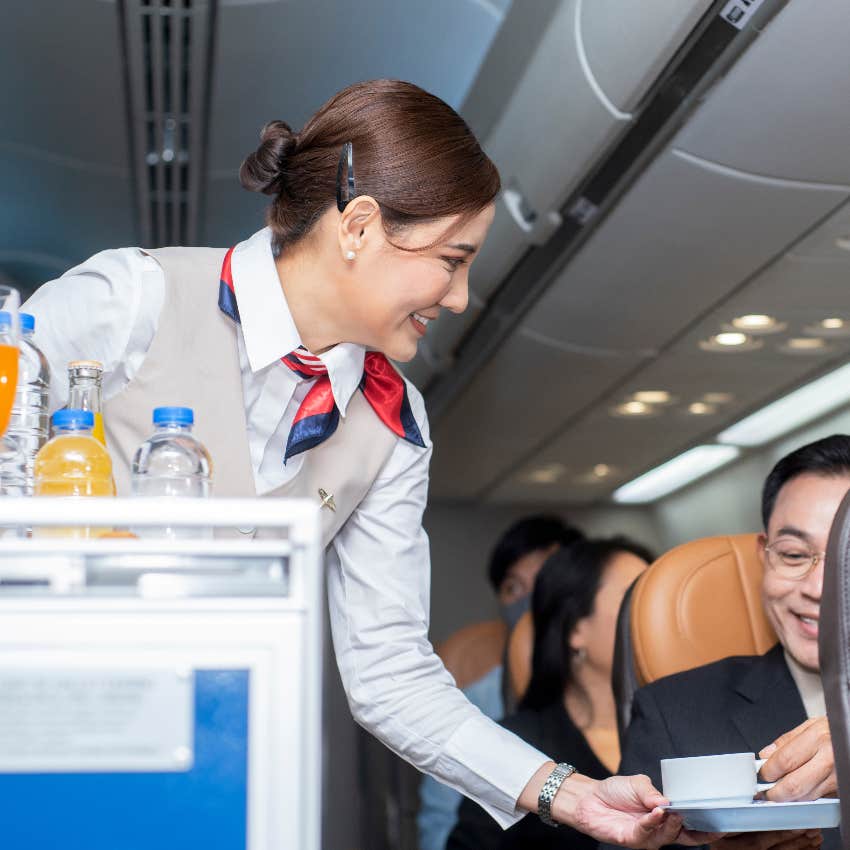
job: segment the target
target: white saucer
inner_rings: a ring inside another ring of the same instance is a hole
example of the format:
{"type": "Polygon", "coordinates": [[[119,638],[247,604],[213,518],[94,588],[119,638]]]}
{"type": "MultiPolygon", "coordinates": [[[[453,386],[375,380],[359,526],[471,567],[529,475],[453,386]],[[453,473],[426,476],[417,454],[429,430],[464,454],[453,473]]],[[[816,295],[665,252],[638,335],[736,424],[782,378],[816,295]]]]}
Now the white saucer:
{"type": "Polygon", "coordinates": [[[754,801],[746,804],[691,803],[663,807],[682,816],[685,827],[691,830],[713,832],[746,832],[837,827],[840,822],[840,808],[838,799],[823,798],[808,802],[783,802],[754,801]]]}

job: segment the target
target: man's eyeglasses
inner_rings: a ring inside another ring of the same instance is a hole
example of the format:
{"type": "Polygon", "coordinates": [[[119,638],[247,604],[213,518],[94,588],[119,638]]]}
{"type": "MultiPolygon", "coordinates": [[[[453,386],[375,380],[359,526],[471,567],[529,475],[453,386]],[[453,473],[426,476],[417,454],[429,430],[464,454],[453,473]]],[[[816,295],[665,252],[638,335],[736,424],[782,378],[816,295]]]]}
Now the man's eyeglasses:
{"type": "Polygon", "coordinates": [[[353,146],[351,142],[346,142],[342,148],[338,165],[336,185],[336,198],[338,210],[343,212],[348,202],[356,196],[354,177],[353,154],[353,146]]]}
{"type": "Polygon", "coordinates": [[[782,537],[764,546],[769,566],[780,576],[792,580],[801,580],[808,576],[815,567],[824,560],[825,552],[816,552],[803,541],[795,537],[782,537]]]}

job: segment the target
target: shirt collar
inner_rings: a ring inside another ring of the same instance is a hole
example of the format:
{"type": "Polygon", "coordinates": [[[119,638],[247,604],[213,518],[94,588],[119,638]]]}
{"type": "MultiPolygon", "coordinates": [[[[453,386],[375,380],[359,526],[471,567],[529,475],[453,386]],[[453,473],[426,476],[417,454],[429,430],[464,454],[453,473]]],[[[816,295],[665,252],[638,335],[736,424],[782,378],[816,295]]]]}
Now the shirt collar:
{"type": "Polygon", "coordinates": [[[791,674],[798,689],[808,717],[822,716],[826,714],[825,699],[822,682],[819,674],[813,672],[802,667],[786,650],[784,654],[791,674]]]}
{"type": "MultiPolygon", "coordinates": [[[[236,246],[231,257],[231,270],[246,351],[251,371],[255,373],[280,360],[280,358],[301,346],[302,342],[281,287],[271,248],[271,229],[265,228],[236,246]]],[[[362,377],[366,350],[355,343],[341,343],[318,356],[327,367],[336,406],[344,417],[347,406],[362,377]]]]}

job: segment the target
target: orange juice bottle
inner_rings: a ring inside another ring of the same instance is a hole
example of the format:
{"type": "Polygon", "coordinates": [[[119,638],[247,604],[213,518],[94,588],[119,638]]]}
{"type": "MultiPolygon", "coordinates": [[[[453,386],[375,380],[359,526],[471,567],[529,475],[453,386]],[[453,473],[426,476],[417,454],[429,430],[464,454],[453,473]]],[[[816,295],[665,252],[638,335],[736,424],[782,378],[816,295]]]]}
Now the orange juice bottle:
{"type": "MultiPolygon", "coordinates": [[[[55,436],[41,448],[35,458],[34,475],[34,495],[70,497],[115,496],[111,459],[104,446],[92,436],[95,415],[89,410],[65,409],[55,412],[52,420],[55,436]]],[[[71,528],[52,528],[36,529],[33,536],[53,536],[96,537],[112,529],[80,526],[71,528]]],[[[91,512],[96,516],[96,508],[91,512]]]]}
{"type": "Polygon", "coordinates": [[[0,438],[6,432],[16,392],[19,357],[19,350],[17,346],[0,343],[0,438]]]}
{"type": "Polygon", "coordinates": [[[69,392],[68,409],[88,410],[94,414],[94,425],[91,435],[106,447],[106,442],[102,410],[102,385],[103,365],[97,360],[79,360],[70,362],[68,366],[69,378],[69,392]]]}

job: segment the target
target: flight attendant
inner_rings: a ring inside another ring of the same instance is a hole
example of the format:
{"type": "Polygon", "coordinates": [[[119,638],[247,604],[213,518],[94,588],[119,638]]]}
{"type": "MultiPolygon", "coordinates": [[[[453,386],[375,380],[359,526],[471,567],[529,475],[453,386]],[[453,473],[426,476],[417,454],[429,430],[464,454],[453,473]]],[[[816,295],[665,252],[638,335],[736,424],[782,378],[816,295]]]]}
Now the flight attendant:
{"type": "Polygon", "coordinates": [[[431,444],[422,397],[388,362],[411,360],[430,323],[444,310],[460,314],[467,306],[469,269],[491,225],[500,176],[462,119],[443,101],[408,83],[381,79],[352,85],[330,98],[297,134],[279,120],[264,127],[259,148],[246,159],[239,174],[244,188],[272,196],[266,227],[233,247],[106,250],[39,289],[25,307],[38,318],[39,342],[54,372],[53,408],[66,403],[66,363],[76,358],[97,358],[105,365],[104,414],[119,492],[126,492],[131,453],[148,435],[151,409],[163,403],[194,407],[198,432],[215,461],[214,491],[219,496],[293,495],[320,501],[328,565],[328,591],[335,653],[354,718],[405,759],[481,804],[504,827],[533,810],[549,821],[570,824],[602,840],[642,848],[689,840],[677,819],[656,808],[663,799],[645,777],[593,780],[572,772],[481,715],[457,689],[428,642],[429,550],[421,520],[426,501],[431,444]]]}

